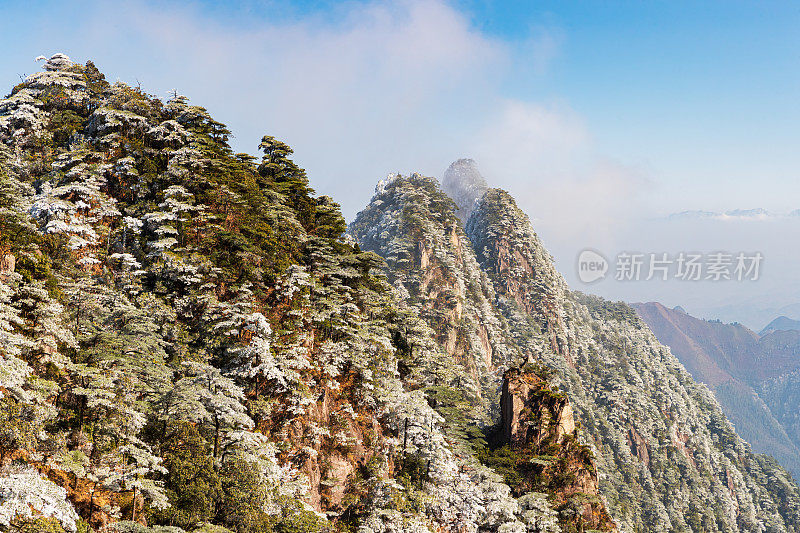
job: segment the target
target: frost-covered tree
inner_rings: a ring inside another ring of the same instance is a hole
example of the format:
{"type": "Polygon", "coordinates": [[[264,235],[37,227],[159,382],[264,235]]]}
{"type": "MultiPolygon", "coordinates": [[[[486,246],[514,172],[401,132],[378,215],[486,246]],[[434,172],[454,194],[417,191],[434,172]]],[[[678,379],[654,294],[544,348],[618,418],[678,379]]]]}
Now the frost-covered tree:
{"type": "Polygon", "coordinates": [[[30,519],[38,516],[56,518],[67,531],[75,532],[77,528],[76,523],[78,516],[73,507],[66,498],[66,490],[43,477],[35,470],[29,468],[10,472],[4,476],[0,477],[0,526],[9,527],[16,517],[30,519]]]}
{"type": "Polygon", "coordinates": [[[26,336],[22,335],[19,331],[25,323],[18,308],[12,305],[15,294],[12,284],[16,285],[22,277],[16,273],[12,273],[7,276],[8,279],[0,279],[0,350],[7,356],[16,356],[20,354],[25,347],[30,347],[31,342],[26,336]]]}
{"type": "Polygon", "coordinates": [[[131,507],[131,520],[136,520],[137,497],[139,494],[146,499],[154,509],[164,509],[169,507],[169,502],[162,483],[149,477],[156,473],[165,474],[169,472],[162,465],[162,459],[151,452],[148,445],[136,438],[130,437],[127,444],[120,447],[116,453],[122,457],[121,466],[121,471],[108,476],[104,481],[105,486],[116,491],[131,491],[133,499],[131,507]]]}
{"type": "Polygon", "coordinates": [[[151,255],[158,257],[166,253],[166,251],[182,243],[185,237],[185,224],[189,221],[192,214],[203,210],[202,206],[194,205],[194,195],[181,185],[173,185],[164,190],[164,201],[158,204],[158,210],[145,214],[142,219],[148,232],[154,235],[154,239],[150,240],[148,244],[151,250],[151,255]]]}
{"type": "Polygon", "coordinates": [[[16,284],[20,278],[19,274],[13,273],[7,276],[7,280],[0,279],[0,387],[17,394],[21,395],[21,388],[27,377],[33,370],[26,361],[18,357],[26,350],[32,348],[34,344],[29,338],[21,333],[20,329],[25,325],[25,321],[16,307],[12,305],[15,292],[9,283],[16,284]]]}
{"type": "Polygon", "coordinates": [[[218,458],[220,450],[220,440],[223,433],[238,429],[248,429],[253,427],[253,422],[248,415],[243,404],[245,397],[242,389],[235,384],[233,380],[224,376],[219,370],[211,365],[193,362],[184,362],[187,376],[179,380],[161,401],[164,408],[162,416],[172,420],[181,420],[197,423],[207,428],[212,436],[213,444],[213,457],[218,458]]]}
{"type": "Polygon", "coordinates": [[[31,339],[36,339],[29,349],[31,363],[41,366],[52,364],[59,368],[63,368],[67,361],[59,349],[59,345],[74,346],[75,340],[71,331],[63,324],[64,307],[50,296],[44,281],[32,281],[19,287],[16,305],[26,319],[25,330],[31,339]]]}
{"type": "Polygon", "coordinates": [[[260,389],[261,382],[267,382],[274,381],[278,387],[278,391],[285,390],[287,383],[282,371],[277,365],[270,346],[270,341],[272,330],[268,320],[260,313],[253,313],[246,320],[241,329],[242,336],[247,339],[247,345],[229,350],[230,358],[228,362],[231,375],[245,382],[255,380],[254,388],[257,395],[260,389]]]}

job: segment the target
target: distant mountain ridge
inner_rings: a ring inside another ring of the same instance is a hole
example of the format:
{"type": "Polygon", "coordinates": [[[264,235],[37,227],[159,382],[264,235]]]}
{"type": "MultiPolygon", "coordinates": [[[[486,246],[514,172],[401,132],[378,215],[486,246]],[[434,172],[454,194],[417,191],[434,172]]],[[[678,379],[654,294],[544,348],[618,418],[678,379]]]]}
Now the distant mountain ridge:
{"type": "Polygon", "coordinates": [[[799,405],[787,401],[785,396],[791,393],[791,384],[786,379],[800,372],[800,331],[789,329],[796,321],[781,317],[758,334],[738,323],[732,324],[698,319],[678,309],[669,309],[657,302],[631,304],[660,340],[670,348],[696,380],[704,382],[711,387],[726,413],[741,434],[760,452],[772,454],[796,475],[800,474],[800,432],[796,431],[792,410],[799,405]],[[764,391],[771,391],[764,397],[764,391]]]}
{"type": "Polygon", "coordinates": [[[762,336],[776,331],[800,331],[800,321],[789,318],[785,316],[780,316],[771,322],[758,333],[762,336]]]}
{"type": "Polygon", "coordinates": [[[769,211],[763,208],[752,208],[748,209],[734,209],[722,212],[718,211],[700,210],[688,210],[670,214],[666,218],[670,220],[699,219],[734,220],[749,220],[753,221],[779,218],[794,217],[800,215],[800,209],[792,211],[789,213],[777,213],[769,211]]]}

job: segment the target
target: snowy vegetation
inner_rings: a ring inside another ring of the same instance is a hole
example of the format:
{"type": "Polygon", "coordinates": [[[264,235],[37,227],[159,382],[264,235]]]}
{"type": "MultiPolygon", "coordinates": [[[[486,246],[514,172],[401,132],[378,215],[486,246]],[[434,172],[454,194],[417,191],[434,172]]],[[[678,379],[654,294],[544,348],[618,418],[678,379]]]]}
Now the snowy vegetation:
{"type": "Polygon", "coordinates": [[[489,216],[490,203],[478,203],[465,232],[455,215],[455,205],[430,178],[394,176],[380,184],[375,199],[351,229],[360,246],[348,234],[338,206],[330,197],[315,195],[288,145],[268,135],[261,140],[259,158],[231,152],[226,127],[180,95],[165,102],[123,83],[110,84],[91,62],[81,65],[58,53],[0,101],[0,530],[157,533],[356,532],[557,532],[574,522],[542,492],[515,495],[502,477],[477,460],[497,419],[503,370],[534,358],[549,365],[580,414],[582,443],[594,448],[601,475],[601,490],[622,530],[636,531],[651,523],[665,531],[797,531],[797,487],[772,461],[749,453],[705,390],[696,384],[640,324],[601,315],[602,306],[568,291],[517,211],[489,216]],[[518,282],[513,288],[482,250],[501,235],[518,248],[524,264],[511,263],[518,282]],[[648,463],[632,456],[629,434],[648,444],[648,463]]]}
{"type": "MultiPolygon", "coordinates": [[[[502,369],[525,361],[549,368],[548,379],[572,400],[579,426],[578,440],[592,451],[598,467],[600,493],[621,531],[796,531],[800,525],[800,492],[791,477],[770,458],[757,455],[737,436],[707,388],[694,382],[666,347],[661,346],[628,306],[569,291],[526,216],[506,192],[490,188],[476,203],[463,232],[455,221],[456,206],[442,194],[433,178],[395,176],[380,184],[372,201],[349,228],[362,246],[387,258],[387,276],[408,306],[425,321],[444,350],[427,347],[418,360],[411,359],[409,375],[440,385],[423,388],[431,404],[452,423],[453,393],[446,396],[452,403],[441,402],[441,385],[473,393],[460,413],[493,409],[492,391],[500,388],[502,369]],[[469,332],[477,323],[487,326],[489,346],[509,357],[495,359],[491,367],[463,356],[487,353],[483,346],[470,345],[469,332]],[[481,391],[457,385],[472,377],[482,383],[481,391]],[[470,347],[459,353],[458,344],[470,347]]],[[[514,451],[485,451],[478,440],[471,440],[472,449],[494,465],[515,464],[514,451]]],[[[454,435],[469,435],[471,426],[481,426],[480,417],[463,417],[454,435]]],[[[561,510],[561,526],[570,527],[568,508],[561,510]]],[[[449,183],[449,189],[469,188],[471,177],[465,185],[449,183]]]]}
{"type": "Polygon", "coordinates": [[[164,102],[122,83],[109,84],[91,62],[80,65],[59,54],[0,101],[0,356],[0,418],[0,473],[9,496],[0,527],[54,530],[299,532],[323,530],[374,531],[492,530],[525,527],[532,509],[519,505],[499,479],[451,443],[441,418],[420,391],[401,379],[401,357],[420,357],[409,345],[435,350],[434,333],[399,298],[382,273],[383,259],[360,249],[344,233],[346,227],[337,204],[327,197],[316,197],[287,145],[268,135],[261,141],[262,160],[230,151],[227,129],[180,95],[164,102]],[[39,480],[21,487],[18,476],[39,480]]]}

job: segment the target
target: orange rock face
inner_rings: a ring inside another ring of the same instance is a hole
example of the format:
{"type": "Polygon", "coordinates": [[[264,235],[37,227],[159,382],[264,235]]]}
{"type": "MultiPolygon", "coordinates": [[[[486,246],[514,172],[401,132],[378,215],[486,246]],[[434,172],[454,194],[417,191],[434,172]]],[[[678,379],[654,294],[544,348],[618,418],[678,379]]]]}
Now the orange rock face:
{"type": "Polygon", "coordinates": [[[552,389],[547,381],[534,373],[512,369],[505,373],[501,403],[501,429],[498,444],[510,446],[518,481],[511,489],[518,495],[533,491],[539,491],[551,494],[553,505],[560,513],[562,524],[576,527],[580,530],[591,529],[606,531],[616,531],[616,527],[599,495],[596,467],[591,451],[577,441],[577,429],[572,408],[568,398],[561,393],[552,389]]]}
{"type": "Polygon", "coordinates": [[[9,276],[14,272],[16,263],[15,256],[12,254],[8,253],[0,256],[0,282],[4,282],[8,280],[9,276]]]}

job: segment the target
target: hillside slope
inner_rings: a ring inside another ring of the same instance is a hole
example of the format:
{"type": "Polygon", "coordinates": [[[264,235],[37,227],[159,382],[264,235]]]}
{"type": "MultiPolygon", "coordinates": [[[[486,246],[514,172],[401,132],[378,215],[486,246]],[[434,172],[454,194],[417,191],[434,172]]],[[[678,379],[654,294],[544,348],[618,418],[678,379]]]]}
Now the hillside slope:
{"type": "MultiPolygon", "coordinates": [[[[497,297],[492,281],[479,266],[469,238],[461,226],[456,204],[442,192],[434,179],[415,174],[411,176],[391,175],[377,185],[374,199],[349,228],[362,247],[385,257],[387,279],[403,298],[403,304],[423,320],[439,345],[414,349],[408,362],[409,376],[424,391],[429,403],[443,416],[448,434],[459,441],[467,453],[482,455],[486,463],[497,468],[500,458],[486,449],[490,441],[499,447],[510,445],[521,456],[534,452],[529,443],[494,437],[494,424],[499,422],[502,390],[506,369],[523,367],[532,355],[533,346],[519,339],[495,304],[497,297]]],[[[516,472],[512,478],[505,477],[517,496],[524,497],[526,492],[548,493],[564,529],[580,527],[608,530],[613,526],[598,498],[596,483],[588,493],[572,490],[569,480],[560,480],[552,473],[544,473],[524,491],[516,491],[518,476],[528,474],[516,472]],[[584,500],[590,498],[596,508],[584,510],[584,500]]],[[[551,453],[577,465],[589,462],[592,454],[571,441],[553,443],[551,453]]],[[[519,417],[522,410],[531,409],[552,413],[551,406],[521,400],[513,412],[519,417]]],[[[405,331],[414,347],[419,343],[412,328],[405,331]]],[[[534,373],[525,369],[522,374],[533,380],[534,373]]]]}
{"type": "Polygon", "coordinates": [[[351,243],[337,203],[315,195],[287,145],[267,135],[261,140],[261,160],[231,151],[226,127],[179,95],[165,102],[123,83],[110,84],[91,62],[81,65],[58,53],[0,103],[0,530],[247,533],[332,531],[395,532],[559,531],[554,512],[543,494],[515,498],[502,478],[462,451],[410,371],[409,359],[426,349],[438,350],[439,340],[382,275],[383,260],[351,243]]]}
{"type": "MultiPolygon", "coordinates": [[[[548,380],[567,396],[576,414],[578,442],[588,447],[599,473],[599,489],[621,531],[796,531],[800,525],[799,489],[772,459],[752,454],[748,445],[737,436],[708,389],[694,382],[677,359],[655,338],[630,307],[570,292],[525,216],[507,193],[490,188],[477,203],[464,229],[472,247],[465,247],[455,224],[456,205],[445,202],[435,180],[417,175],[392,177],[378,187],[371,202],[349,228],[362,247],[388,257],[390,280],[429,280],[428,286],[449,286],[441,267],[414,256],[414,251],[435,243],[428,255],[447,257],[458,251],[461,261],[450,266],[471,269],[451,274],[457,278],[482,280],[482,286],[458,293],[454,299],[439,302],[440,313],[469,305],[460,299],[473,299],[473,308],[491,307],[480,316],[490,317],[499,327],[497,338],[512,339],[511,348],[535,366],[541,364],[555,374],[548,380]],[[435,212],[438,220],[447,220],[448,224],[417,224],[418,215],[427,211],[435,212]]],[[[514,453],[506,456],[506,480],[522,474],[514,453]]],[[[454,323],[427,317],[429,326],[440,334],[452,328],[454,323]]],[[[504,451],[491,448],[482,455],[489,464],[497,465],[504,451]]],[[[420,296],[411,290],[400,291],[413,306],[420,296]]],[[[488,374],[498,388],[504,383],[493,373],[488,374]]]]}
{"type": "Polygon", "coordinates": [[[799,405],[794,398],[794,376],[800,367],[800,331],[771,328],[759,335],[739,324],[727,324],[694,318],[681,310],[668,309],[657,303],[632,304],[641,317],[651,328],[659,340],[670,347],[696,380],[707,383],[714,392],[727,416],[735,425],[739,433],[753,445],[754,450],[772,455],[797,476],[800,471],[800,442],[795,413],[799,405]]]}

